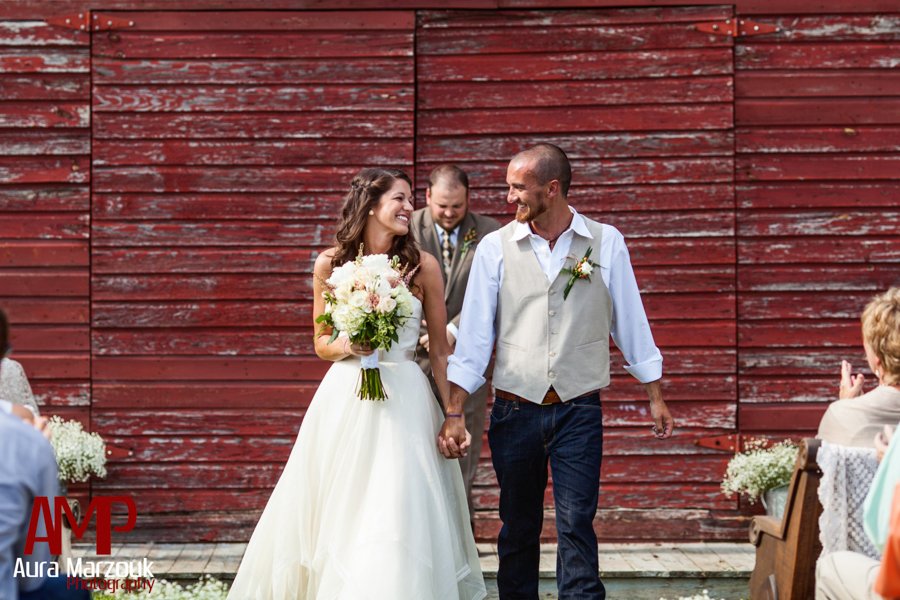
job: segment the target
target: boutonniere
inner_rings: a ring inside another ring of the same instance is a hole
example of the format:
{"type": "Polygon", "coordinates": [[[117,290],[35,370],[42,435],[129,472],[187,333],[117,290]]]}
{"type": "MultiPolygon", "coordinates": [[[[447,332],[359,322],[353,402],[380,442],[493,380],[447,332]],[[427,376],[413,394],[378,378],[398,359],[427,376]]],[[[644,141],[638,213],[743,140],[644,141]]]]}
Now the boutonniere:
{"type": "Polygon", "coordinates": [[[570,268],[563,268],[562,271],[568,273],[570,276],[564,289],[563,296],[566,300],[576,280],[583,279],[590,281],[590,276],[594,268],[600,266],[589,259],[592,251],[592,247],[588,247],[586,254],[570,268]]]}
{"type": "Polygon", "coordinates": [[[476,228],[473,227],[467,231],[463,239],[463,244],[461,250],[461,256],[465,256],[470,247],[477,241],[478,236],[476,228]]]}

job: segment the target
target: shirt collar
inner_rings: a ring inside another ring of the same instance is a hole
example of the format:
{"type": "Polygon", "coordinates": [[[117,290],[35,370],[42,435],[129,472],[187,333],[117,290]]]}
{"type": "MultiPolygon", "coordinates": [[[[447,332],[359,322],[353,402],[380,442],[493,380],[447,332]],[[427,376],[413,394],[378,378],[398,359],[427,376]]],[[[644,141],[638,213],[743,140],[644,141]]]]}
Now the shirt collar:
{"type": "MultiPolygon", "coordinates": [[[[573,215],[573,217],[569,227],[566,231],[570,230],[588,239],[593,239],[592,235],[585,224],[584,217],[579,214],[571,205],[567,206],[573,215]]],[[[533,235],[537,236],[532,230],[529,224],[519,222],[511,238],[515,242],[533,235]]],[[[565,235],[565,231],[560,235],[565,235]]]]}

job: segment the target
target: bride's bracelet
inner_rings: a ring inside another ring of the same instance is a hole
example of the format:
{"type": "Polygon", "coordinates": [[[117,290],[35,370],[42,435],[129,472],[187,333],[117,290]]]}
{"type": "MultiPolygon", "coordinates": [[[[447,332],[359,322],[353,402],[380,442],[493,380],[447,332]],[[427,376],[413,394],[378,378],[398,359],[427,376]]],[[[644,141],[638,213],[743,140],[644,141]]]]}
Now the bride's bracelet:
{"type": "Polygon", "coordinates": [[[351,355],[352,353],[350,349],[350,342],[349,337],[344,337],[343,349],[342,351],[344,354],[351,355]]]}

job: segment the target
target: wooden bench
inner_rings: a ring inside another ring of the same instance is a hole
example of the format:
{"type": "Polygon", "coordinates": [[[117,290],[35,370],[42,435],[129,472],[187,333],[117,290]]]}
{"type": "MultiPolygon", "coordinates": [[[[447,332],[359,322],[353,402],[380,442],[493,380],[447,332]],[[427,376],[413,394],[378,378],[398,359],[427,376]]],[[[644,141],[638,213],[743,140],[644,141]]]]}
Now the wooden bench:
{"type": "Polygon", "coordinates": [[[816,462],[816,456],[821,443],[818,439],[806,438],[801,441],[798,458],[789,488],[784,515],[781,521],[769,516],[754,516],[750,528],[750,541],[756,548],[756,563],[750,579],[750,596],[752,600],[804,600],[814,598],[816,562],[821,552],[819,536],[818,520],[822,510],[817,495],[821,472],[816,462]]]}

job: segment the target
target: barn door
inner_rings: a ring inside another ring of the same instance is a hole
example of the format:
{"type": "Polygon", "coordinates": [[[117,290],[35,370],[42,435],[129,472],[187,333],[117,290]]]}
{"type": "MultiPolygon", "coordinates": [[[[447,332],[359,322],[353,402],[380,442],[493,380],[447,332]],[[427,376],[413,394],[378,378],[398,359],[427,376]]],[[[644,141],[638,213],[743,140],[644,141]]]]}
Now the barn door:
{"type": "Polygon", "coordinates": [[[112,461],[108,483],[95,484],[95,493],[134,493],[138,502],[140,535],[152,541],[246,540],[286,460],[305,408],[327,365],[312,354],[311,273],[317,251],[331,242],[339,203],[352,175],[361,167],[374,164],[413,167],[414,88],[413,12],[376,12],[161,12],[109,13],[114,29],[93,34],[92,297],[93,428],[130,453],[112,461]]]}
{"type": "MultiPolygon", "coordinates": [[[[732,7],[719,7],[500,12],[421,12],[417,24],[417,130],[416,163],[420,187],[430,169],[445,160],[460,163],[471,175],[473,208],[507,221],[512,217],[505,203],[505,167],[514,152],[543,139],[561,145],[573,160],[574,176],[569,201],[583,213],[618,227],[626,236],[653,330],[665,358],[665,395],[679,423],[679,434],[668,442],[656,442],[649,435],[648,403],[641,387],[623,371],[620,354],[613,359],[613,382],[604,399],[605,448],[598,531],[604,540],[715,538],[743,536],[734,527],[744,528],[733,512],[738,503],[721,496],[719,484],[728,456],[695,442],[736,431],[735,262],[733,171],[733,41],[727,36],[702,33],[696,25],[716,22],[725,30],[733,16],[732,7]]],[[[496,536],[498,491],[488,455],[483,456],[478,485],[478,536],[488,538],[496,536]]],[[[544,536],[553,537],[552,519],[546,519],[544,536]]]]}

